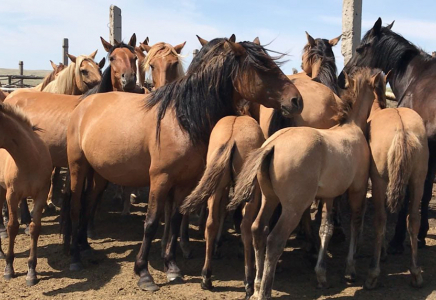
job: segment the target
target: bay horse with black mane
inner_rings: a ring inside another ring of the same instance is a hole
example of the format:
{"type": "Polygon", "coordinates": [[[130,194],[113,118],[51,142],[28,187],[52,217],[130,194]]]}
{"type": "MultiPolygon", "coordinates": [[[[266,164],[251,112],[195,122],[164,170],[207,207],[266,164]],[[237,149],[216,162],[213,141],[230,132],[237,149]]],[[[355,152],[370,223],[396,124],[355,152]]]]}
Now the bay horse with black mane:
{"type": "MultiPolygon", "coordinates": [[[[144,226],[144,235],[141,247],[136,259],[134,270],[140,277],[138,284],[141,289],[153,291],[159,289],[148,270],[148,257],[151,245],[166,203],[175,203],[176,208],[171,219],[171,236],[166,249],[164,269],[170,282],[181,278],[181,272],[176,263],[176,246],[182,218],[177,207],[193,189],[203,173],[209,137],[213,127],[222,117],[236,114],[234,104],[235,98],[243,98],[275,108],[290,116],[301,111],[301,98],[298,91],[262,47],[249,42],[235,43],[225,39],[208,52],[196,68],[192,69],[182,78],[161,88],[146,96],[114,92],[89,96],[78,105],[73,114],[68,129],[68,157],[71,176],[71,201],[65,201],[63,209],[70,211],[72,230],[71,260],[70,269],[75,270],[81,269],[79,242],[82,246],[86,241],[87,214],[79,219],[85,180],[89,174],[94,173],[93,182],[89,182],[83,203],[90,203],[103,191],[107,180],[125,186],[150,186],[150,190],[147,215],[144,226]]],[[[69,241],[69,236],[64,240],[69,241]]]]}
{"type": "MultiPolygon", "coordinates": [[[[418,238],[418,246],[423,248],[429,227],[428,218],[428,208],[432,195],[432,188],[436,171],[436,86],[433,81],[436,76],[436,60],[398,34],[392,31],[393,23],[383,28],[381,18],[379,18],[363,38],[360,45],[344,68],[344,72],[352,72],[355,67],[365,66],[373,68],[379,68],[386,72],[391,72],[389,83],[398,101],[398,107],[406,107],[415,110],[423,119],[425,126],[428,140],[429,154],[428,169],[421,206],[421,220],[418,238]]],[[[403,242],[405,238],[406,226],[407,204],[400,212],[395,234],[390,243],[390,252],[396,253],[404,250],[403,242]]],[[[339,83],[343,86],[343,72],[339,77],[339,83]]]]}

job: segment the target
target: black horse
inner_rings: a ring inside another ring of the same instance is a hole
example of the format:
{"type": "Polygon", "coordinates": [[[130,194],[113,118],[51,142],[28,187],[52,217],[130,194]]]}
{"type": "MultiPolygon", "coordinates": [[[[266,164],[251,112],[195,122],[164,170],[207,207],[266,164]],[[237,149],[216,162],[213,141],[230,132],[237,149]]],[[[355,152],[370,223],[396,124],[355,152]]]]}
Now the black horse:
{"type": "MultiPolygon", "coordinates": [[[[349,74],[354,68],[363,66],[382,69],[386,73],[391,70],[389,83],[398,101],[398,107],[407,107],[413,109],[423,118],[426,129],[430,156],[428,165],[428,169],[421,206],[421,224],[418,236],[418,244],[421,248],[425,246],[425,238],[429,229],[428,216],[428,207],[431,199],[433,182],[436,170],[436,86],[434,82],[436,75],[436,59],[391,30],[393,23],[383,28],[380,17],[365,35],[350,61],[346,65],[339,77],[339,84],[343,87],[344,79],[344,71],[349,74]]],[[[394,238],[390,241],[390,252],[402,252],[406,229],[407,200],[400,213],[394,238]]]]}

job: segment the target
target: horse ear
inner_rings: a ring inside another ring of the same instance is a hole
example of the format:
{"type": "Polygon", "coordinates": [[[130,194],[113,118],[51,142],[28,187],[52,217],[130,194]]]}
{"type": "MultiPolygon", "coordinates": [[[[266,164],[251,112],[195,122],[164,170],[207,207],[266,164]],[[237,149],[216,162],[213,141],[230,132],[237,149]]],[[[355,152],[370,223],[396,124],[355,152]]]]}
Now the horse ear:
{"type": "Polygon", "coordinates": [[[259,45],[260,45],[260,42],[259,37],[256,37],[253,41],[254,44],[259,45]]]}
{"type": "Polygon", "coordinates": [[[354,86],[354,83],[352,79],[351,79],[345,71],[343,71],[344,76],[344,80],[345,84],[344,83],[344,88],[347,89],[351,88],[351,90],[354,86]]]}
{"type": "Polygon", "coordinates": [[[329,43],[332,47],[337,45],[337,44],[340,40],[342,36],[342,34],[337,37],[333,39],[329,40],[329,43]]]}
{"type": "Polygon", "coordinates": [[[102,44],[106,52],[109,52],[110,50],[113,46],[108,42],[101,37],[100,37],[102,44]]]}
{"type": "Polygon", "coordinates": [[[388,71],[384,78],[385,80],[385,84],[392,78],[393,74],[392,69],[388,71]]]}
{"type": "Polygon", "coordinates": [[[382,76],[382,71],[377,72],[375,75],[372,76],[370,81],[372,86],[375,87],[376,87],[379,81],[383,79],[384,82],[385,79],[383,75],[382,76]]]}
{"type": "Polygon", "coordinates": [[[385,27],[388,28],[390,30],[391,30],[395,22],[395,20],[393,20],[393,22],[385,27]]]}
{"type": "Polygon", "coordinates": [[[73,63],[76,63],[76,57],[74,55],[68,54],[67,54],[70,59],[73,63]]]}
{"type": "Polygon", "coordinates": [[[148,45],[149,41],[149,37],[146,37],[144,40],[143,44],[144,44],[148,45]]]}
{"type": "Polygon", "coordinates": [[[106,59],[105,58],[104,56],[98,64],[99,68],[102,69],[104,67],[106,59]]]}
{"type": "Polygon", "coordinates": [[[310,46],[315,46],[315,41],[312,36],[309,35],[307,31],[305,31],[308,43],[310,46]]]}
{"type": "Polygon", "coordinates": [[[185,42],[178,45],[174,46],[175,51],[179,54],[181,53],[181,51],[185,45],[186,44],[186,40],[185,42]]]}
{"type": "Polygon", "coordinates": [[[132,47],[135,47],[136,45],[136,35],[137,34],[133,33],[132,37],[131,37],[129,42],[128,45],[132,47]]]}
{"type": "Polygon", "coordinates": [[[56,71],[57,67],[57,65],[50,60],[51,65],[54,71],[56,71]]]}
{"type": "Polygon", "coordinates": [[[206,45],[209,41],[206,40],[197,35],[196,35],[199,41],[202,46],[206,45]]]}
{"type": "Polygon", "coordinates": [[[238,43],[233,42],[229,40],[228,41],[228,42],[232,50],[235,54],[235,56],[240,56],[244,55],[246,51],[244,47],[238,43]]]}
{"type": "Polygon", "coordinates": [[[382,21],[380,17],[379,17],[375,23],[372,29],[371,30],[371,34],[372,36],[376,36],[380,33],[382,26],[382,21]]]}
{"type": "Polygon", "coordinates": [[[148,54],[149,50],[150,52],[151,46],[148,46],[150,45],[144,43],[140,43],[140,48],[142,51],[146,51],[148,54]]]}
{"type": "Polygon", "coordinates": [[[236,42],[236,38],[235,34],[232,34],[230,38],[229,37],[229,41],[235,43],[236,42]]]}
{"type": "Polygon", "coordinates": [[[94,52],[89,55],[92,59],[94,59],[98,51],[98,49],[94,51],[94,52]]]}

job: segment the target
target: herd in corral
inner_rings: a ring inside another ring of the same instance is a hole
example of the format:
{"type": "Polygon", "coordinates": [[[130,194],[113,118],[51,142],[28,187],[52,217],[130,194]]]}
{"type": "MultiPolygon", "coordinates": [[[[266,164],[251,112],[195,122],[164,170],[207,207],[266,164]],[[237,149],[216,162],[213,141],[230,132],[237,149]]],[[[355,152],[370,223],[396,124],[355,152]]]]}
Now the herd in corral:
{"type": "Polygon", "coordinates": [[[26,281],[29,286],[37,283],[37,242],[40,234],[42,213],[47,203],[52,206],[53,189],[60,178],[60,168],[69,168],[60,219],[65,254],[71,255],[70,270],[80,272],[82,268],[81,254],[92,249],[87,239],[94,235],[94,218],[102,195],[109,182],[128,190],[139,187],[149,187],[148,206],[142,243],[133,270],[139,277],[138,286],[147,292],[159,289],[149,271],[149,252],[160,221],[166,220],[161,252],[168,282],[179,282],[183,272],[176,263],[176,249],[179,236],[184,257],[189,257],[189,214],[201,210],[208,214],[205,226],[206,257],[202,273],[201,289],[212,289],[212,255],[218,252],[227,210],[241,216],[234,226],[240,229],[245,259],[245,290],[247,299],[270,299],[277,263],[292,232],[300,225],[304,232],[308,251],[317,255],[315,274],[320,288],[328,287],[326,257],[329,242],[334,233],[341,235],[339,201],[346,198],[351,207],[351,231],[349,251],[346,260],[345,279],[352,282],[356,279],[355,258],[362,229],[369,178],[375,210],[375,234],[374,254],[364,286],[368,289],[377,288],[380,271],[380,260],[389,253],[403,252],[406,228],[410,237],[412,286],[421,288],[423,280],[418,262],[418,248],[424,247],[428,229],[428,209],[436,167],[436,108],[432,80],[436,72],[436,60],[393,31],[393,23],[383,28],[380,17],[367,33],[338,78],[333,48],[341,38],[315,39],[307,33],[307,43],[303,50],[302,73],[286,76],[279,67],[282,56],[272,57],[256,37],[253,42],[236,42],[236,36],[208,40],[198,37],[202,47],[184,74],[181,53],[185,43],[174,46],[162,42],[150,47],[148,37],[137,47],[135,33],[128,43],[101,41],[108,54],[109,66],[101,73],[105,60],[95,63],[95,55],[70,56],[70,66],[52,64],[53,72],[36,88],[19,90],[7,95],[0,105],[0,206],[7,202],[8,216],[7,231],[0,217],[0,238],[10,238],[6,255],[0,248],[0,257],[6,260],[4,279],[14,278],[14,242],[18,232],[18,208],[21,201],[21,220],[28,224],[31,241],[26,281]],[[399,214],[395,236],[385,245],[386,208],[399,214]],[[319,225],[319,237],[314,233],[310,210],[313,201],[318,201],[322,219],[319,225]],[[399,108],[386,108],[386,83],[391,85],[399,108]],[[31,218],[26,197],[32,197],[34,204],[31,218]]]}

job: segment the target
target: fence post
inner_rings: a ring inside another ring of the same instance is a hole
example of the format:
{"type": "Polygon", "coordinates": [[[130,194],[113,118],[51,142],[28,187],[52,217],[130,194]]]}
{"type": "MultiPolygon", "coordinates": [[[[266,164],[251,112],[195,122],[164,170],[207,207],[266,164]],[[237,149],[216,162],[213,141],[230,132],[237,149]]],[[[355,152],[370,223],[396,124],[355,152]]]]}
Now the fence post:
{"type": "Polygon", "coordinates": [[[64,38],[63,41],[63,64],[66,66],[68,66],[68,50],[69,46],[68,42],[68,38],[64,38]]]}
{"type": "Polygon", "coordinates": [[[355,50],[360,43],[361,35],[362,0],[343,0],[342,21],[342,37],[341,52],[344,57],[344,66],[350,60],[355,50]]]}
{"type": "MultiPolygon", "coordinates": [[[[19,73],[20,75],[24,75],[23,70],[23,61],[19,61],[19,73]]],[[[23,86],[23,79],[20,79],[20,85],[23,86]]]]}
{"type": "Polygon", "coordinates": [[[110,25],[109,42],[113,45],[115,44],[115,40],[119,42],[123,41],[122,40],[122,28],[121,9],[115,5],[111,5],[110,8],[110,25]]]}

